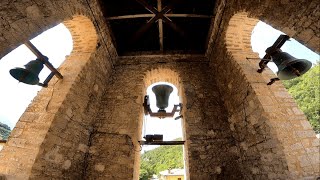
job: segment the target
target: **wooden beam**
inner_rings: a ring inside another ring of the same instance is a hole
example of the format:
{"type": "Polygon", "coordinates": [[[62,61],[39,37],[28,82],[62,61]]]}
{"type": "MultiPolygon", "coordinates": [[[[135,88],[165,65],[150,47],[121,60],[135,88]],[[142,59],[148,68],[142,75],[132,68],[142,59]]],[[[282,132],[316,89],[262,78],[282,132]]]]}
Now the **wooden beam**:
{"type": "Polygon", "coordinates": [[[144,0],[136,0],[136,1],[146,8],[148,11],[154,14],[157,14],[158,13],[157,9],[150,5],[144,0]]]}
{"type": "MultiPolygon", "coordinates": [[[[155,16],[154,14],[137,14],[135,15],[128,15],[118,16],[108,17],[107,20],[116,20],[125,19],[142,18],[151,18],[155,16]]],[[[206,15],[190,14],[164,14],[168,17],[183,18],[189,18],[187,17],[194,18],[211,18],[211,16],[206,15]]]]}
{"type": "Polygon", "coordinates": [[[186,18],[184,17],[197,18],[211,18],[212,16],[205,15],[191,14],[166,14],[167,17],[179,17],[186,18]]]}
{"type": "MultiPolygon", "coordinates": [[[[164,47],[163,49],[163,24],[162,19],[159,19],[158,21],[159,35],[159,39],[160,51],[163,51],[164,47]]],[[[162,7],[161,0],[157,0],[157,8],[160,13],[162,11],[162,7]]]]}
{"type": "Polygon", "coordinates": [[[151,18],[155,16],[155,14],[137,14],[135,15],[126,15],[120,16],[108,17],[107,20],[114,20],[125,19],[140,18],[151,18]]]}
{"type": "Polygon", "coordinates": [[[24,44],[36,55],[38,59],[44,63],[51,71],[55,73],[54,75],[58,77],[59,79],[63,79],[63,77],[57,70],[48,60],[48,58],[41,53],[30,41],[26,41],[24,44]]]}
{"type": "MultiPolygon", "coordinates": [[[[164,7],[159,13],[157,9],[154,9],[155,13],[154,11],[155,16],[153,17],[144,25],[133,35],[129,42],[129,45],[133,44],[135,41],[141,37],[143,33],[147,31],[152,25],[154,23],[158,20],[164,17],[164,14],[170,11],[170,8],[168,7],[164,7]]],[[[148,4],[144,1],[146,0],[135,0],[142,3],[140,4],[142,4],[149,9],[152,8],[148,6],[148,4]]]]}
{"type": "Polygon", "coordinates": [[[184,145],[185,141],[154,141],[150,142],[144,141],[139,141],[140,145],[184,145]]]}

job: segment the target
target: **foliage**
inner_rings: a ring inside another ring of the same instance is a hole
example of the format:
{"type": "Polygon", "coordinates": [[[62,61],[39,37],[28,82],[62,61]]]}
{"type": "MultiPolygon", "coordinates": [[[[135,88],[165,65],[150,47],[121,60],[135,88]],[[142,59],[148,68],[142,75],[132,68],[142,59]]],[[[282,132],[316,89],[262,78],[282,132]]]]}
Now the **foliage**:
{"type": "Polygon", "coordinates": [[[174,146],[161,146],[158,148],[148,151],[141,155],[140,160],[140,180],[147,180],[152,177],[153,174],[160,174],[158,173],[164,170],[178,168],[182,168],[184,167],[183,158],[183,146],[181,145],[176,145],[174,146]]]}
{"type": "Polygon", "coordinates": [[[8,139],[8,138],[10,134],[11,130],[9,126],[0,122],[0,141],[2,139],[6,139],[4,140],[8,139]]]}
{"type": "Polygon", "coordinates": [[[285,86],[296,101],[300,109],[304,112],[313,128],[316,132],[316,133],[320,133],[320,66],[318,61],[318,64],[302,76],[291,80],[285,81],[283,81],[284,86],[285,86]]]}

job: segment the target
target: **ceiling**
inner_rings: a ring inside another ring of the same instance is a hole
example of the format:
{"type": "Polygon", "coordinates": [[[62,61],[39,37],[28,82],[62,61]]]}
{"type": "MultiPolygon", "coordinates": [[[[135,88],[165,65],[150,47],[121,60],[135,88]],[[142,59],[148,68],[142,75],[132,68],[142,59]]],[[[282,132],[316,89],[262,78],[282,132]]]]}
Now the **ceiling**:
{"type": "Polygon", "coordinates": [[[215,1],[213,0],[127,0],[105,1],[101,0],[100,3],[105,17],[111,29],[113,40],[119,55],[151,53],[155,54],[176,53],[204,53],[207,41],[208,34],[211,23],[215,1]]]}

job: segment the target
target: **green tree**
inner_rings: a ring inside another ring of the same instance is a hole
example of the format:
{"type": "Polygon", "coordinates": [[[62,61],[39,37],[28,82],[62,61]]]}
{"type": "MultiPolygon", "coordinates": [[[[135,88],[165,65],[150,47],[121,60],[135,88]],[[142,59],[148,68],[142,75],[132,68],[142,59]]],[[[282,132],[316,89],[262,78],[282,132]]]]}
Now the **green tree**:
{"type": "Polygon", "coordinates": [[[10,134],[11,130],[9,126],[0,122],[0,140],[2,139],[7,140],[10,134]]]}
{"type": "Polygon", "coordinates": [[[320,68],[319,61],[316,66],[311,69],[306,73],[302,76],[291,80],[285,81],[283,81],[284,86],[286,87],[297,103],[299,107],[304,113],[307,117],[309,121],[316,133],[320,133],[320,68]]]}
{"type": "Polygon", "coordinates": [[[151,178],[153,174],[154,174],[158,175],[161,171],[169,169],[179,168],[183,168],[184,167],[183,158],[183,146],[181,145],[176,145],[172,146],[161,146],[158,148],[148,151],[141,155],[140,160],[140,177],[139,175],[140,180],[147,180],[151,178]]]}

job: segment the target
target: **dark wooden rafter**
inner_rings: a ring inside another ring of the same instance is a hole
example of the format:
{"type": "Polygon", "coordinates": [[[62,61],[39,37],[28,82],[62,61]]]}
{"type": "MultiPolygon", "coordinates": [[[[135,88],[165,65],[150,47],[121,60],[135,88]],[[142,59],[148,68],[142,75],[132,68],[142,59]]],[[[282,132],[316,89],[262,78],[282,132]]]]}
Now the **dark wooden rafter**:
{"type": "Polygon", "coordinates": [[[144,0],[136,0],[136,1],[146,8],[148,11],[154,14],[157,14],[158,12],[158,10],[154,7],[150,5],[144,0]]]}
{"type": "MultiPolygon", "coordinates": [[[[161,0],[158,0],[158,7],[156,8],[150,5],[144,0],[135,0],[142,5],[150,12],[156,15],[153,17],[135,33],[132,37],[129,42],[129,44],[132,44],[140,38],[152,25],[154,23],[158,20],[162,20],[160,21],[162,27],[162,21],[167,24],[181,35],[181,36],[185,36],[185,35],[184,31],[180,28],[167,17],[166,18],[166,14],[170,12],[174,6],[175,3],[172,3],[162,9],[160,3],[160,7],[159,4],[160,2],[161,4],[161,0]]],[[[160,46],[160,50],[163,50],[163,41],[161,39],[160,34],[159,35],[160,41],[159,40],[160,46]]],[[[160,27],[159,25],[159,33],[160,33],[160,31],[163,33],[163,31],[163,30],[160,30],[160,27]]],[[[162,33],[162,38],[163,36],[163,34],[162,33]]]]}
{"type": "Polygon", "coordinates": [[[117,16],[106,18],[109,20],[129,19],[136,18],[146,18],[150,17],[150,18],[147,22],[147,23],[140,27],[132,36],[129,40],[128,44],[131,45],[135,43],[138,39],[140,39],[143,34],[151,28],[153,24],[157,22],[158,23],[159,35],[159,43],[160,51],[164,50],[163,44],[164,46],[164,40],[163,23],[167,24],[170,27],[175,31],[178,32],[181,37],[186,38],[186,32],[170,19],[170,17],[175,17],[184,18],[188,17],[195,18],[210,18],[212,17],[207,15],[189,14],[173,14],[175,13],[170,14],[175,5],[184,1],[180,0],[171,0],[173,1],[169,5],[162,8],[162,0],[157,0],[157,7],[153,7],[152,5],[148,4],[146,0],[137,0],[135,1],[142,5],[145,9],[151,13],[152,14],[141,14],[129,15],[117,16]]]}
{"type": "MultiPolygon", "coordinates": [[[[142,18],[148,18],[148,17],[150,18],[156,16],[153,14],[137,14],[135,15],[128,15],[118,16],[108,17],[107,20],[118,20],[125,19],[142,18]]],[[[189,17],[190,18],[212,18],[212,16],[207,15],[191,14],[166,14],[165,16],[169,18],[172,17],[185,18],[189,17]]]]}
{"type": "MultiPolygon", "coordinates": [[[[160,51],[163,51],[163,24],[162,19],[159,19],[158,22],[159,35],[159,39],[160,51]]],[[[162,10],[162,5],[161,0],[157,0],[157,8],[160,13],[162,10]]]]}

